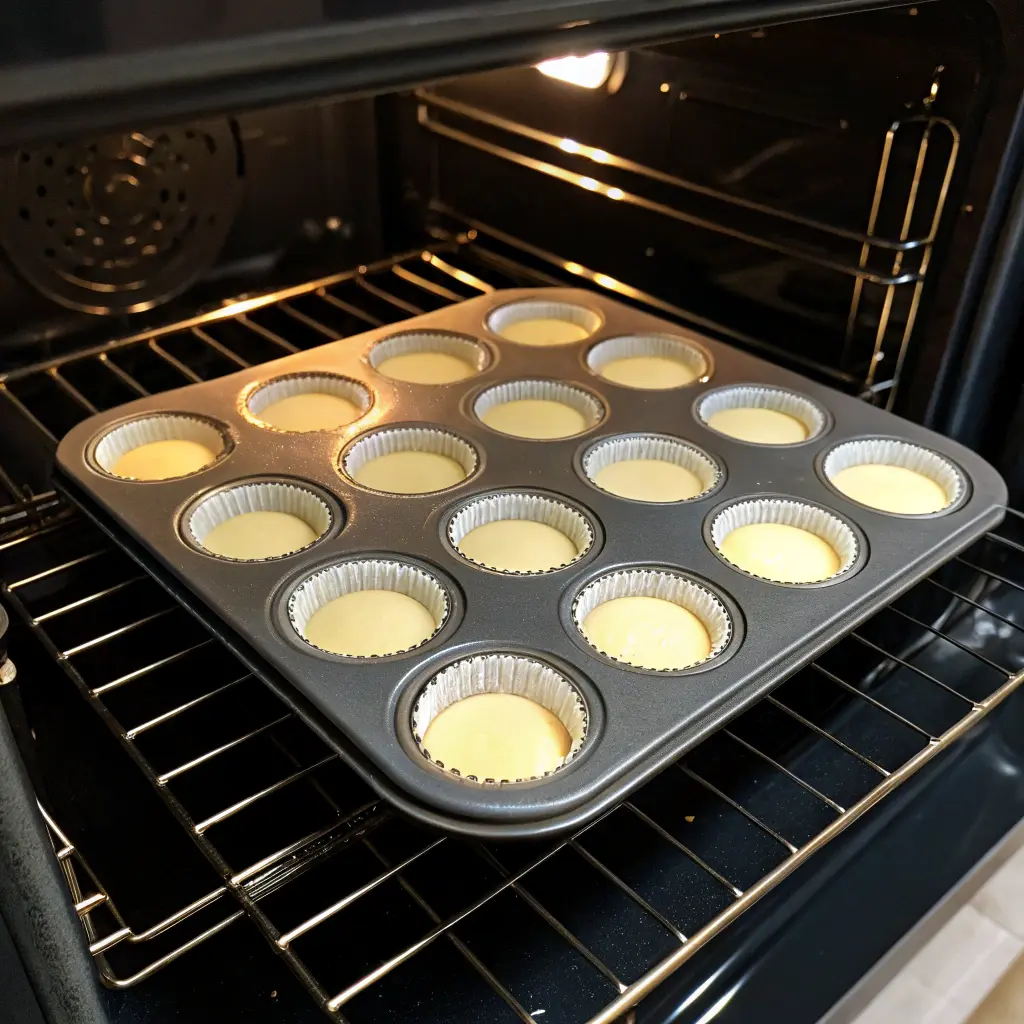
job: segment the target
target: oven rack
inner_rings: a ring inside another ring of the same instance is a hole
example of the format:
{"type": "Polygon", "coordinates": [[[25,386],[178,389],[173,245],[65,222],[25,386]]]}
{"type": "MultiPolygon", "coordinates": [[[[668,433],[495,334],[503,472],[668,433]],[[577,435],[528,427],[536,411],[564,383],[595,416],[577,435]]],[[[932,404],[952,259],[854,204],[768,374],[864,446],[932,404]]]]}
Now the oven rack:
{"type": "Polygon", "coordinates": [[[508,916],[542,956],[560,955],[587,977],[574,994],[583,1010],[565,1020],[610,1021],[626,1010],[796,868],[975,725],[1024,681],[1024,620],[1020,605],[1003,607],[1002,595],[1024,594],[1024,516],[1010,511],[1006,524],[885,611],[606,817],[558,843],[489,847],[417,830],[394,817],[269,693],[191,620],[93,525],[74,513],[0,542],[0,594],[31,628],[123,745],[219,874],[221,882],[163,920],[133,930],[100,880],[51,818],[48,824],[93,954],[107,985],[135,985],[248,914],[325,1010],[339,1020],[368,1020],[366,998],[417,963],[438,940],[513,1020],[529,1021],[535,1008],[528,971],[494,968],[485,935],[508,916]],[[339,966],[316,939],[351,913],[382,912],[393,902],[422,926],[341,984],[330,981],[339,966]],[[591,918],[595,912],[628,916],[640,953],[626,953],[591,918]],[[109,959],[120,948],[162,940],[161,954],[121,975],[109,959]],[[557,890],[581,877],[591,912],[577,919],[557,890]],[[668,892],[654,887],[652,865],[641,863],[655,851],[676,873],[668,892]],[[436,866],[455,863],[472,880],[456,883],[439,877],[436,866]],[[920,661],[938,646],[945,650],[943,675],[920,661]],[[201,676],[195,693],[183,694],[169,683],[201,676]],[[999,658],[976,638],[998,632],[999,658]],[[812,695],[809,681],[833,694],[826,707],[812,695]],[[270,760],[275,771],[252,781],[253,766],[270,760]],[[297,803],[319,820],[294,820],[297,803]],[[795,799],[804,806],[795,818],[783,809],[795,799]],[[787,741],[771,739],[784,722],[787,741]],[[908,629],[919,641],[906,650],[908,629]],[[173,640],[154,650],[157,635],[173,640]],[[674,817],[670,805],[693,812],[674,817]]]}
{"type": "Polygon", "coordinates": [[[488,225],[461,216],[439,202],[434,204],[436,245],[295,286],[235,301],[196,317],[0,373],[0,426],[10,421],[12,430],[28,426],[52,447],[73,426],[92,414],[147,395],[206,380],[343,337],[359,333],[505,287],[569,284],[591,288],[713,334],[850,391],[864,394],[864,381],[855,374],[771,346],[757,338],[693,314],[601,272],[548,253],[488,225]]]}
{"type": "MultiPolygon", "coordinates": [[[[850,296],[838,364],[822,367],[829,376],[852,376],[861,390],[892,410],[960,149],[961,136],[957,126],[933,111],[940,90],[942,68],[937,68],[918,111],[894,117],[882,137],[872,197],[865,215],[865,231],[852,231],[696,182],[590,144],[584,139],[563,137],[444,94],[443,88],[417,90],[417,124],[424,132],[534,174],[667,219],[762,250],[782,260],[804,265],[850,281],[850,296]],[[890,207],[900,215],[885,222],[898,230],[886,235],[880,228],[880,211],[890,207]],[[899,165],[898,153],[907,155],[912,171],[907,181],[892,169],[899,165]],[[878,318],[870,331],[862,319],[878,318]]],[[[590,282],[601,276],[575,269],[579,264],[555,259],[563,268],[590,282]]]]}

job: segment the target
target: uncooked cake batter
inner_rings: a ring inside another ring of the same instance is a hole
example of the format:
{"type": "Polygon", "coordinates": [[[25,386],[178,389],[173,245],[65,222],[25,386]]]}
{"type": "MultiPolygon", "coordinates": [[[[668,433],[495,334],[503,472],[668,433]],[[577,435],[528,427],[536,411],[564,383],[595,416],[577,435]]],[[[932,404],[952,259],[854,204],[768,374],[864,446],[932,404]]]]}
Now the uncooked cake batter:
{"type": "Polygon", "coordinates": [[[110,470],[113,475],[130,479],[151,481],[169,479],[191,474],[216,461],[217,455],[206,446],[198,442],[180,439],[172,439],[146,443],[126,453],[116,460],[110,470]]]}
{"type": "Polygon", "coordinates": [[[808,583],[826,580],[838,573],[841,567],[839,556],[827,542],[813,533],[790,525],[771,523],[756,523],[737,528],[725,536],[720,545],[721,553],[728,561],[751,574],[777,582],[790,583],[808,583]]]}
{"type": "Polygon", "coordinates": [[[585,617],[581,629],[588,641],[599,650],[616,659],[638,667],[659,670],[682,669],[708,659],[711,652],[711,643],[706,627],[692,612],[673,602],[645,596],[629,596],[611,600],[597,606],[585,617]]]}
{"type": "Polygon", "coordinates": [[[437,453],[414,451],[405,451],[386,454],[368,462],[353,474],[353,478],[359,483],[369,488],[390,493],[405,494],[427,493],[444,489],[462,482],[467,475],[462,465],[455,460],[437,453]]]}
{"type": "Polygon", "coordinates": [[[432,759],[464,776],[473,776],[480,780],[511,781],[540,776],[559,767],[571,749],[571,739],[566,729],[554,714],[535,701],[518,695],[502,693],[482,693],[463,698],[446,708],[430,723],[421,743],[432,759]]]}
{"type": "Polygon", "coordinates": [[[407,595],[388,590],[362,590],[343,595],[329,602],[315,612],[306,624],[304,635],[309,642],[322,649],[338,654],[362,657],[389,655],[415,647],[424,642],[435,632],[437,625],[427,608],[407,595]]]}
{"type": "Polygon", "coordinates": [[[685,500],[695,497],[705,489],[699,478],[688,469],[663,460],[653,459],[635,459],[612,463],[598,471],[593,477],[595,484],[604,490],[621,497],[635,500],[661,503],[685,500]]]}
{"type": "Polygon", "coordinates": [[[485,566],[509,572],[534,572],[550,570],[567,564],[578,558],[578,551],[573,541],[560,531],[546,524],[527,520],[508,519],[488,523],[474,529],[459,541],[458,548],[463,555],[485,566]]]}
{"type": "Polygon", "coordinates": [[[572,407],[561,402],[544,399],[522,399],[496,405],[485,412],[481,418],[484,423],[499,432],[522,438],[539,439],[553,439],[572,436],[585,430],[588,425],[584,415],[572,407]]]}
{"type": "Polygon", "coordinates": [[[477,373],[477,368],[465,361],[448,353],[435,351],[402,354],[383,360],[376,368],[379,373],[389,378],[405,382],[427,384],[442,384],[454,382],[469,378],[477,373]]]}
{"type": "Polygon", "coordinates": [[[499,332],[501,337],[511,341],[530,346],[550,346],[567,344],[584,339],[590,333],[583,327],[570,321],[553,318],[535,318],[521,320],[504,325],[499,332]]]}
{"type": "Polygon", "coordinates": [[[766,444],[795,444],[807,439],[808,431],[804,423],[793,416],[768,408],[738,408],[718,411],[706,420],[710,427],[728,436],[753,443],[766,444]]]}
{"type": "Polygon", "coordinates": [[[232,559],[249,560],[279,557],[300,550],[317,539],[317,534],[304,520],[292,514],[274,511],[254,511],[241,514],[225,521],[212,529],[202,541],[202,546],[211,553],[232,559]]]}
{"type": "Polygon", "coordinates": [[[661,356],[633,356],[610,361],[598,370],[599,375],[610,381],[635,388],[648,389],[668,389],[682,386],[692,383],[698,376],[688,365],[680,361],[661,356]]]}
{"type": "Polygon", "coordinates": [[[832,483],[842,493],[856,501],[882,511],[904,514],[926,514],[940,511],[950,503],[945,490],[933,480],[915,471],[902,467],[879,464],[865,464],[845,469],[832,476],[832,483]]]}
{"type": "Polygon", "coordinates": [[[326,393],[312,392],[286,397],[270,404],[257,414],[261,421],[284,431],[299,432],[336,429],[360,417],[363,413],[354,403],[340,396],[326,393]]]}

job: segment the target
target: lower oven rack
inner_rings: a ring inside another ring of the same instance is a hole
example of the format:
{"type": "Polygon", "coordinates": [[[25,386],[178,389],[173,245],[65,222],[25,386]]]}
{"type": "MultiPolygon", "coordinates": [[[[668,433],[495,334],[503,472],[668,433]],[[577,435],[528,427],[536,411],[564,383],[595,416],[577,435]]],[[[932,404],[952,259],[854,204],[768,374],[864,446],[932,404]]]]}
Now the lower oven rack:
{"type": "MultiPolygon", "coordinates": [[[[986,716],[1024,681],[1024,516],[1009,510],[1005,524],[914,589],[605,817],[558,843],[485,846],[417,830],[395,817],[281,704],[89,522],[45,494],[0,510],[0,593],[100,716],[207,859],[218,881],[157,921],[128,923],[116,907],[118,879],[99,880],[52,817],[50,831],[100,973],[113,988],[136,985],[245,917],[251,920],[327,1014],[338,1020],[373,1020],[381,1001],[420,997],[419,965],[436,976],[440,959],[460,1005],[479,1005],[479,1019],[534,1021],[542,1008],[563,1020],[611,1021],[631,1007],[766,893],[986,716]],[[340,954],[337,935],[354,920],[364,941],[340,954]],[[545,984],[538,962],[558,980],[545,984]]],[[[525,262],[493,257],[467,234],[463,247],[431,251],[265,298],[246,300],[190,322],[7,375],[0,396],[29,429],[55,438],[73,420],[130,397],[236,369],[333,336],[420,312],[429,301],[445,303],[504,284],[544,280],[525,262]]],[[[436,993],[439,1020],[447,1019],[444,992],[436,993]]]]}

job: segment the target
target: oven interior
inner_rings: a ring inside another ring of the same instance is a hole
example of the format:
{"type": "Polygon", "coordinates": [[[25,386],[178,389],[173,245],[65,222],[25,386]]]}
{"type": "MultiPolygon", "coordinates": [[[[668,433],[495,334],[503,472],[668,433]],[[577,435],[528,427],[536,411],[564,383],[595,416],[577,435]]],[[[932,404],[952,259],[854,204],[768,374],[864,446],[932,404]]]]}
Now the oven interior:
{"type": "MultiPolygon", "coordinates": [[[[958,740],[1013,694],[1024,666],[1024,522],[1019,514],[935,573],[599,821],[558,842],[477,844],[427,832],[397,817],[115,543],[49,490],[46,465],[61,434],[94,412],[408,318],[497,288],[571,284],[603,291],[943,430],[945,407],[936,401],[968,344],[960,301],[1011,130],[999,26],[988,6],[941,2],[670,42],[543,72],[531,67],[482,72],[400,93],[257,111],[23,148],[3,158],[0,294],[7,324],[0,351],[0,595],[13,615],[7,643],[21,680],[12,720],[114,1019],[211,1020],[610,1021],[642,999],[812,856],[932,759],[955,756],[958,740]]],[[[1020,356],[975,414],[976,442],[1019,492],[1005,430],[1020,400],[1020,356]]],[[[696,994],[674,1020],[710,1019],[696,994]]]]}

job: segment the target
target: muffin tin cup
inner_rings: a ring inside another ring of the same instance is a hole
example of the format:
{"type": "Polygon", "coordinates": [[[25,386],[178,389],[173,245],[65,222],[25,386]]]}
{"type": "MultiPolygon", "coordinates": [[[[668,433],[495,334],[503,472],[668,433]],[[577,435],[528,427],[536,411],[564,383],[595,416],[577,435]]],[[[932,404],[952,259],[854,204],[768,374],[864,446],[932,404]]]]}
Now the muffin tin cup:
{"type": "Polygon", "coordinates": [[[201,497],[186,510],[182,517],[182,532],[187,542],[211,557],[240,562],[267,561],[271,559],[239,559],[209,551],[204,544],[206,537],[217,527],[238,516],[254,512],[277,512],[292,515],[306,523],[316,533],[316,539],[302,547],[270,558],[282,558],[307,549],[327,535],[334,526],[335,514],[328,499],[308,486],[285,480],[257,480],[231,484],[201,497]]]}
{"type": "Polygon", "coordinates": [[[287,434],[301,434],[324,430],[341,430],[366,414],[373,405],[373,393],[369,387],[354,379],[337,374],[310,372],[288,374],[255,383],[248,388],[241,397],[241,406],[244,414],[253,422],[264,429],[287,434]],[[330,428],[316,428],[310,431],[291,431],[273,425],[260,419],[260,413],[277,402],[304,394],[328,394],[348,401],[356,407],[358,414],[353,420],[330,428]]]}
{"type": "Polygon", "coordinates": [[[348,559],[320,569],[300,582],[287,597],[286,610],[288,621],[299,640],[313,650],[338,657],[365,660],[394,657],[418,649],[434,638],[447,623],[452,607],[446,588],[434,575],[411,563],[383,558],[348,559]],[[434,620],[435,628],[431,634],[415,645],[377,655],[348,654],[319,647],[306,637],[305,630],[315,613],[332,601],[351,593],[372,590],[392,591],[413,599],[425,608],[434,620]]]}
{"type": "Polygon", "coordinates": [[[194,475],[206,470],[229,454],[233,446],[233,440],[226,426],[209,417],[186,413],[168,412],[142,416],[119,424],[101,434],[90,447],[86,460],[97,470],[116,479],[144,483],[159,483],[194,475]],[[112,468],[122,456],[146,444],[170,440],[191,441],[205,446],[215,454],[214,461],[190,473],[158,480],[139,480],[114,474],[112,468]]]}
{"type": "Polygon", "coordinates": [[[592,821],[1001,521],[1007,489],[991,466],[965,447],[870,405],[592,291],[519,289],[482,294],[466,302],[201,383],[144,398],[76,425],[59,446],[55,482],[219,638],[378,794],[424,825],[488,840],[555,837],[592,821]],[[546,664],[572,683],[587,704],[587,739],[565,767],[540,780],[502,786],[459,781],[428,761],[412,738],[413,702],[433,678],[457,661],[491,654],[516,655],[546,664]],[[607,577],[636,571],[684,590],[697,614],[713,620],[719,603],[728,613],[731,635],[715,633],[717,655],[686,670],[644,670],[607,657],[585,641],[572,612],[577,596],[635,592],[633,583],[597,584],[607,577]],[[721,511],[750,500],[797,501],[844,520],[858,540],[856,560],[843,574],[821,584],[772,584],[737,570],[718,556],[709,529],[721,511]],[[241,484],[280,479],[317,491],[336,513],[333,527],[314,545],[284,559],[241,563],[208,556],[187,540],[182,516],[203,498],[241,484]],[[517,493],[544,497],[583,514],[596,534],[588,552],[561,572],[498,574],[457,556],[446,534],[451,517],[483,498],[517,493]],[[964,492],[948,513],[925,518],[880,515],[835,496],[820,465],[828,451],[855,440],[897,438],[946,458],[963,474],[964,492]],[[445,591],[447,612],[371,646],[356,633],[350,646],[360,652],[412,644],[443,623],[423,644],[393,655],[347,656],[323,651],[302,639],[289,614],[289,602],[301,630],[315,608],[344,589],[372,583],[367,571],[353,584],[349,563],[401,563],[406,581],[432,579],[445,591]],[[167,416],[198,420],[222,429],[230,455],[193,477],[144,487],[106,475],[92,457],[92,443],[130,422],[167,416]],[[373,383],[374,403],[366,418],[343,432],[286,433],[262,429],[238,405],[252,381],[327,373],[373,383]],[[755,387],[803,395],[827,413],[827,429],[803,446],[769,447],[732,442],[703,428],[692,401],[728,388],[755,387]],[[691,337],[713,357],[714,378],[685,392],[608,386],[585,368],[586,354],[602,341],[631,336],[691,337]],[[376,343],[415,332],[481,337],[494,358],[483,377],[437,388],[407,385],[377,376],[367,360],[376,343]],[[557,382],[582,398],[593,432],[557,443],[528,444],[480,425],[473,404],[484,394],[523,398],[522,381],[557,382]],[[622,499],[594,487],[588,475],[605,461],[634,454],[663,456],[716,483],[701,498],[668,505],[622,499]],[[418,494],[389,494],[354,482],[346,472],[372,456],[414,447],[456,457],[465,486],[418,494]],[[591,311],[596,330],[587,342],[539,348],[505,341],[482,328],[494,312],[514,306],[525,316],[558,315],[560,305],[591,311]]]}
{"type": "Polygon", "coordinates": [[[648,568],[619,570],[593,579],[578,592],[571,605],[571,617],[580,638],[594,651],[630,671],[670,674],[689,671],[711,665],[729,646],[735,633],[732,618],[724,602],[706,586],[685,574],[670,569],[648,568]],[[622,660],[594,644],[584,631],[584,623],[588,615],[600,606],[614,600],[629,597],[648,597],[671,602],[690,612],[701,622],[707,632],[711,647],[707,657],[691,664],[665,669],[651,668],[622,660]]]}
{"type": "Polygon", "coordinates": [[[706,382],[712,374],[712,360],[708,351],[690,341],[668,335],[656,335],[638,334],[615,337],[595,344],[587,353],[586,364],[591,371],[604,379],[602,371],[609,364],[617,360],[642,357],[660,357],[685,366],[693,375],[693,380],[684,384],[655,388],[643,388],[608,380],[620,386],[632,387],[636,390],[669,390],[681,387],[689,387],[698,382],[706,382]]]}
{"type": "Polygon", "coordinates": [[[958,467],[950,460],[929,449],[892,438],[870,438],[845,442],[834,447],[819,459],[820,473],[829,486],[845,498],[873,511],[902,518],[930,518],[947,515],[962,503],[968,495],[967,481],[958,467]],[[843,470],[865,464],[877,464],[895,466],[916,472],[935,482],[946,493],[947,503],[942,509],[929,513],[912,514],[893,512],[863,503],[851,498],[834,485],[833,478],[843,470]]]}
{"type": "Polygon", "coordinates": [[[635,434],[605,438],[592,444],[584,450],[579,460],[579,467],[584,477],[593,487],[622,501],[632,501],[655,506],[695,501],[707,497],[724,482],[725,475],[723,469],[710,455],[693,445],[668,435],[648,434],[635,434]],[[596,477],[601,470],[618,463],[639,460],[652,460],[663,461],[687,470],[694,475],[702,486],[701,491],[691,497],[667,502],[647,501],[643,499],[629,498],[608,491],[597,482],[596,477]]]}
{"type": "Polygon", "coordinates": [[[454,777],[485,785],[505,785],[533,781],[549,777],[570,763],[579,753],[588,737],[588,710],[582,695],[568,678],[544,662],[525,656],[508,653],[488,653],[466,658],[449,665],[436,674],[420,691],[412,708],[410,722],[413,738],[421,754],[433,765],[454,777]],[[552,713],[566,729],[570,739],[570,750],[557,767],[542,775],[516,779],[482,779],[461,773],[457,766],[448,766],[433,758],[422,742],[428,727],[440,713],[462,699],[483,693],[506,693],[532,700],[552,713]]]}
{"type": "Polygon", "coordinates": [[[821,436],[830,427],[830,418],[826,410],[813,400],[795,392],[778,388],[755,385],[739,385],[719,388],[700,397],[694,404],[695,417],[708,429],[719,435],[743,443],[775,448],[782,448],[807,443],[821,436]],[[766,442],[754,442],[718,431],[707,421],[717,413],[737,409],[764,409],[790,416],[802,424],[807,432],[807,437],[800,441],[777,444],[766,442]]]}
{"type": "Polygon", "coordinates": [[[580,387],[557,380],[543,379],[526,379],[511,381],[490,387],[478,395],[473,403],[473,412],[483,425],[501,436],[542,442],[564,440],[565,437],[537,438],[508,434],[486,424],[483,419],[485,414],[496,407],[516,401],[535,400],[558,402],[579,412],[585,421],[584,429],[566,437],[576,437],[592,429],[604,419],[605,407],[599,398],[580,387]]]}
{"type": "MultiPolygon", "coordinates": [[[[379,368],[385,361],[399,356],[429,353],[438,353],[451,356],[465,363],[478,374],[487,369],[491,362],[491,354],[485,345],[473,338],[448,332],[415,331],[397,334],[379,341],[372,346],[368,355],[368,362],[373,369],[381,372],[379,368]]],[[[399,378],[392,378],[386,374],[381,374],[391,379],[408,383],[399,378]]],[[[433,383],[421,386],[441,386],[433,383]]]]}
{"type": "MultiPolygon", "coordinates": [[[[355,474],[370,462],[387,455],[402,452],[421,452],[440,455],[453,460],[461,466],[465,473],[463,480],[453,486],[460,486],[477,472],[480,461],[476,448],[467,441],[451,432],[433,427],[417,426],[413,425],[382,428],[359,437],[343,452],[338,464],[342,472],[358,486],[367,487],[355,479],[355,474]]],[[[400,492],[381,492],[376,493],[396,494],[400,492]]],[[[435,491],[418,493],[439,493],[435,491]]]]}
{"type": "Polygon", "coordinates": [[[491,332],[511,344],[525,345],[525,347],[549,347],[560,348],[568,344],[576,344],[580,342],[565,342],[557,345],[547,346],[542,345],[534,346],[504,338],[502,332],[513,324],[531,320],[547,319],[563,321],[577,325],[586,332],[587,337],[591,336],[601,327],[602,319],[600,314],[587,306],[561,301],[531,300],[523,300],[502,305],[491,311],[485,319],[485,326],[491,332]]]}
{"type": "Polygon", "coordinates": [[[463,505],[451,515],[445,531],[448,541],[459,556],[472,564],[506,575],[539,575],[558,571],[577,562],[588,554],[595,542],[595,529],[584,513],[566,503],[544,495],[521,492],[502,492],[476,498],[463,505]],[[475,529],[496,522],[510,520],[532,521],[550,526],[569,539],[576,547],[576,556],[569,561],[549,568],[528,570],[513,570],[501,568],[472,558],[459,549],[460,542],[475,529]]]}
{"type": "Polygon", "coordinates": [[[829,585],[849,578],[863,560],[864,548],[853,528],[836,514],[823,508],[799,501],[783,498],[752,498],[731,503],[711,513],[706,538],[721,559],[738,572],[778,586],[803,588],[829,585]],[[840,570],[825,579],[801,583],[781,581],[761,576],[733,563],[722,553],[721,545],[731,532],[745,526],[765,523],[789,526],[809,532],[826,542],[839,558],[840,570]]]}

